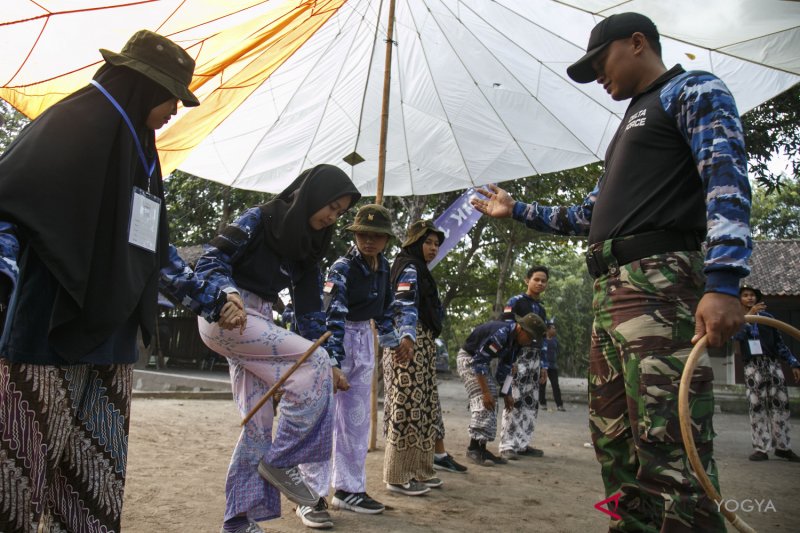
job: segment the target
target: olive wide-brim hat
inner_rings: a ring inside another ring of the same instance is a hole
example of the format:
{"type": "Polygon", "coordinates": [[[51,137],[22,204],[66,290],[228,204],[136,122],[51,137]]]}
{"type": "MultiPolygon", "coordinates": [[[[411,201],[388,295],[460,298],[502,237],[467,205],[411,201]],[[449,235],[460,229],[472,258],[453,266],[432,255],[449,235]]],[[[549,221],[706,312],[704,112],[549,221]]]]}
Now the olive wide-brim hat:
{"type": "Polygon", "coordinates": [[[441,230],[437,229],[433,222],[429,220],[418,220],[410,225],[407,230],[407,235],[401,246],[404,248],[414,243],[429,232],[433,232],[439,237],[440,245],[445,241],[445,234],[441,230]]]}
{"type": "Polygon", "coordinates": [[[544,336],[547,328],[543,319],[535,313],[531,312],[523,316],[515,315],[515,320],[517,324],[535,340],[544,336]]]}
{"type": "Polygon", "coordinates": [[[361,207],[356,214],[354,220],[353,224],[344,229],[354,232],[370,232],[386,234],[390,237],[394,237],[391,224],[391,212],[386,208],[377,204],[368,204],[361,207]]]}
{"type": "Polygon", "coordinates": [[[191,107],[198,106],[200,102],[197,98],[189,89],[195,66],[195,62],[184,49],[167,38],[148,30],[139,30],[131,37],[120,52],[116,53],[105,49],[99,49],[105,61],[115,66],[124,66],[137,71],[160,85],[181,101],[185,107],[191,107]]]}

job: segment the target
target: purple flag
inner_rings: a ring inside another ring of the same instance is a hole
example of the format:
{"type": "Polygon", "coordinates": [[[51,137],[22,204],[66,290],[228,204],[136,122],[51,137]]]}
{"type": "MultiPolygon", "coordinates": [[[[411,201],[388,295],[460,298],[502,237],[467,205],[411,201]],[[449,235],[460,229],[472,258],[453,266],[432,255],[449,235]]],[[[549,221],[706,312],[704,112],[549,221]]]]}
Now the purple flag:
{"type": "Polygon", "coordinates": [[[428,264],[431,270],[449,251],[453,249],[475,224],[482,215],[482,214],[471,206],[470,201],[474,196],[484,197],[477,192],[475,188],[470,188],[452,204],[436,219],[435,224],[438,229],[444,232],[445,236],[445,240],[439,248],[439,252],[435,259],[428,264]]]}

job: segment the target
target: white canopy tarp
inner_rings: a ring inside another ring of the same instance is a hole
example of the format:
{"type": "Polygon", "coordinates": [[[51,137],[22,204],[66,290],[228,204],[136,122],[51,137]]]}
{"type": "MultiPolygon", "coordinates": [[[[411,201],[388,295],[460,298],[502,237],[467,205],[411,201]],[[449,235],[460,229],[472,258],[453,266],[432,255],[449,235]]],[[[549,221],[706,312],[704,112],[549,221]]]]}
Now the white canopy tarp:
{"type": "MultiPolygon", "coordinates": [[[[600,19],[616,12],[637,11],[652,17],[661,32],[665,65],[711,71],[727,82],[742,113],[800,82],[800,3],[777,0],[629,0],[397,0],[385,190],[386,195],[428,194],[567,169],[600,160],[627,104],[612,101],[598,84],[576,85],[566,76],[566,67],[584,53],[590,30],[600,19]]],[[[378,0],[248,1],[167,0],[126,4],[84,0],[41,1],[6,0],[0,18],[0,84],[15,91],[15,106],[36,95],[24,93],[29,84],[64,76],[71,82],[58,88],[65,94],[86,83],[101,61],[97,48],[119,50],[134,31],[147,27],[177,41],[199,60],[193,87],[203,104],[183,112],[158,134],[162,159],[167,169],[176,167],[201,177],[242,188],[279,192],[304,168],[323,162],[335,164],[348,171],[363,194],[375,195],[387,7],[378,0]],[[352,167],[342,159],[356,151],[365,161],[352,167]],[[248,93],[237,100],[230,96],[245,88],[248,93]]]]}

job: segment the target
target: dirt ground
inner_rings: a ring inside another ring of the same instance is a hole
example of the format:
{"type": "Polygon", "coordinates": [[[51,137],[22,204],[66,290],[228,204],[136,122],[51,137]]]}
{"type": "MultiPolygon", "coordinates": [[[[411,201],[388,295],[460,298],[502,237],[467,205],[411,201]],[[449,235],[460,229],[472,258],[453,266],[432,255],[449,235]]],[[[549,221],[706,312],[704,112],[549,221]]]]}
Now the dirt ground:
{"type": "MultiPolygon", "coordinates": [[[[604,496],[593,450],[584,446],[588,439],[586,404],[567,404],[567,412],[541,412],[533,443],[545,451],[544,458],[524,458],[504,466],[488,467],[471,466],[466,474],[441,473],[445,486],[420,497],[408,497],[388,492],[382,482],[383,443],[379,435],[379,449],[367,455],[368,492],[388,507],[382,515],[366,516],[344,511],[331,511],[336,530],[350,532],[481,532],[488,531],[599,532],[607,530],[606,517],[592,506],[604,496]]],[[[127,533],[176,532],[219,532],[224,509],[224,489],[226,470],[239,430],[237,412],[231,400],[154,400],[137,398],[133,401],[127,481],[122,526],[127,533]]],[[[717,458],[724,497],[730,500],[727,505],[758,531],[800,531],[800,508],[794,499],[800,486],[800,465],[773,458],[763,463],[750,462],[749,422],[747,415],[720,414],[715,417],[717,458]]],[[[440,383],[447,434],[447,449],[465,465],[467,414],[464,387],[454,378],[440,383]]],[[[291,503],[284,499],[282,518],[260,524],[267,531],[308,531],[294,515],[291,503]]]]}

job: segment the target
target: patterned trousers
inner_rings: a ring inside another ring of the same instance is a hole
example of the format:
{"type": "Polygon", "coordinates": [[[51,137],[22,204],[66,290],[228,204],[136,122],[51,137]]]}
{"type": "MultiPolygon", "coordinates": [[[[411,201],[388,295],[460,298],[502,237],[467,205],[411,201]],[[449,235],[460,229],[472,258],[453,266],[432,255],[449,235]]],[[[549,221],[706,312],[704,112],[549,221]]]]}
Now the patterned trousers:
{"type": "MultiPolygon", "coordinates": [[[[245,426],[235,447],[227,475],[225,520],[244,513],[257,522],[280,516],[280,495],[278,490],[259,476],[257,468],[260,459],[276,467],[287,467],[329,460],[332,449],[332,414],[333,400],[331,368],[327,352],[320,347],[291,376],[284,384],[280,407],[281,414],[274,437],[272,429],[274,413],[271,402],[267,402],[245,426]]],[[[234,400],[243,418],[313,343],[273,323],[271,304],[246,291],[241,291],[247,314],[247,327],[242,335],[238,329],[226,330],[199,317],[198,324],[201,338],[208,347],[228,359],[234,400]]],[[[326,494],[328,487],[315,487],[311,484],[314,489],[326,494]]]]}
{"type": "Polygon", "coordinates": [[[327,494],[333,477],[333,488],[350,492],[366,492],[366,459],[369,441],[371,402],[371,389],[375,363],[374,339],[369,321],[350,322],[345,322],[344,341],[345,358],[341,363],[341,368],[347,379],[350,386],[349,391],[339,391],[334,395],[333,434],[333,461],[327,461],[306,465],[303,470],[308,474],[307,478],[322,496],[327,494]]]}
{"type": "Polygon", "coordinates": [[[507,451],[524,451],[529,444],[534,434],[539,407],[539,385],[541,354],[539,348],[533,348],[529,347],[522,350],[516,364],[517,370],[512,382],[512,392],[514,400],[514,409],[510,411],[503,408],[501,436],[499,448],[500,452],[507,451]]]}
{"type": "MultiPolygon", "coordinates": [[[[680,435],[677,405],[678,387],[685,361],[691,351],[695,311],[704,286],[702,253],[698,252],[675,252],[637,260],[595,280],[593,301],[594,319],[589,362],[589,407],[591,435],[608,497],[621,493],[616,513],[622,518],[610,522],[611,531],[663,532],[684,531],[723,531],[724,523],[715,503],[708,498],[692,473],[680,435]]],[[[712,482],[718,489],[718,476],[713,456],[713,374],[708,356],[704,353],[693,376],[689,395],[694,439],[702,462],[712,482]]]]}
{"type": "Polygon", "coordinates": [[[788,396],[785,379],[780,363],[767,357],[754,357],[745,366],[744,370],[750,419],[752,431],[752,445],[755,450],[767,453],[772,449],[774,439],[775,448],[781,450],[790,450],[790,425],[789,421],[788,396]]]}
{"type": "MultiPolygon", "coordinates": [[[[494,441],[497,430],[497,407],[493,410],[486,409],[483,403],[482,390],[472,366],[472,355],[461,348],[457,357],[457,370],[465,386],[469,401],[470,421],[468,432],[470,438],[480,442],[494,441]]],[[[485,375],[490,393],[494,398],[498,398],[498,384],[493,375],[485,375]]]]}
{"type": "Polygon", "coordinates": [[[119,532],[125,479],[131,392],[132,365],[97,365],[83,364],[64,366],[16,364],[0,358],[0,532],[119,532]]]}
{"type": "Polygon", "coordinates": [[[401,365],[394,361],[393,349],[385,348],[382,361],[385,387],[384,410],[384,432],[386,439],[386,448],[384,456],[384,482],[392,484],[403,484],[413,479],[426,480],[435,476],[433,465],[435,440],[438,432],[436,424],[441,418],[435,367],[436,349],[432,333],[418,322],[416,332],[417,337],[412,360],[401,365]]]}

